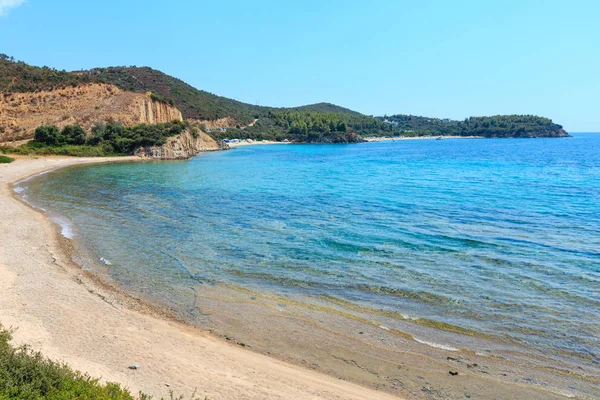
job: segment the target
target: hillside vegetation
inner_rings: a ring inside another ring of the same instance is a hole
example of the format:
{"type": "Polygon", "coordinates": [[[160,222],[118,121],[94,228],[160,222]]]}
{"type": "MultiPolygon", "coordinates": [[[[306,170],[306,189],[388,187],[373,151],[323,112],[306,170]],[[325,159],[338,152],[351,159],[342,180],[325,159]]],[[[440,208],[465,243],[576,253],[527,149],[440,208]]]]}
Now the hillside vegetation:
{"type": "Polygon", "coordinates": [[[139,92],[151,91],[165,101],[178,107],[185,118],[201,120],[213,120],[228,117],[234,117],[240,125],[246,125],[254,119],[267,116],[269,112],[280,110],[307,112],[344,113],[360,114],[351,110],[328,103],[321,103],[292,108],[276,108],[253,105],[213,94],[205,91],[199,90],[177,78],[168,75],[160,71],[147,67],[110,67],[106,68],[99,68],[80,72],[91,80],[96,80],[113,84],[124,90],[139,92]]]}
{"type": "Polygon", "coordinates": [[[50,90],[69,87],[75,87],[81,84],[94,82],[94,78],[87,75],[82,75],[62,70],[57,70],[46,66],[42,67],[31,66],[21,61],[15,61],[14,58],[4,54],[0,54],[0,93],[6,94],[13,92],[33,92],[41,90],[50,90]]]}

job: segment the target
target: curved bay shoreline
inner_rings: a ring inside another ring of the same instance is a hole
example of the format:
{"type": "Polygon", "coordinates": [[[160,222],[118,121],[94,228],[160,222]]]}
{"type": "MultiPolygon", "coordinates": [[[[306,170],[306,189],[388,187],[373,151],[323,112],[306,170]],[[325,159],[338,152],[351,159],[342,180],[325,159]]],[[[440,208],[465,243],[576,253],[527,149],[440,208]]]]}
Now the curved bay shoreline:
{"type": "Polygon", "coordinates": [[[577,396],[567,389],[574,378],[551,371],[529,371],[528,367],[465,350],[455,351],[433,347],[426,341],[418,342],[357,319],[351,321],[344,315],[334,316],[327,310],[289,303],[281,310],[282,300],[236,288],[212,287],[204,290],[199,299],[201,309],[224,308],[212,322],[217,333],[222,325],[230,328],[236,340],[222,339],[170,319],[168,315],[107,285],[72,262],[73,242],[61,236],[46,216],[14,198],[12,184],[29,176],[48,170],[77,164],[137,160],[123,157],[111,159],[22,158],[1,168],[2,187],[0,193],[2,219],[10,228],[2,233],[2,258],[0,266],[0,324],[20,327],[15,338],[21,343],[29,343],[52,358],[64,360],[77,369],[123,384],[134,390],[143,390],[157,396],[167,395],[169,390],[189,395],[197,387],[198,394],[212,399],[243,398],[393,398],[381,390],[406,398],[445,398],[466,393],[477,398],[559,398],[577,396]],[[330,374],[335,378],[258,354],[265,353],[330,374]],[[282,339],[291,332],[295,333],[294,346],[282,339]],[[264,320],[285,322],[267,328],[265,333],[264,320]],[[133,363],[140,363],[141,369],[134,372],[126,368],[133,363]],[[344,335],[350,322],[356,335],[344,335]],[[261,341],[259,337],[275,333],[271,341],[261,341]],[[341,378],[358,382],[372,389],[345,382],[341,378]],[[320,343],[309,345],[313,338],[323,339],[320,343]],[[325,317],[328,324],[314,324],[325,317]],[[244,349],[249,342],[254,352],[244,349]],[[449,370],[460,373],[456,376],[449,375],[449,370]]]}

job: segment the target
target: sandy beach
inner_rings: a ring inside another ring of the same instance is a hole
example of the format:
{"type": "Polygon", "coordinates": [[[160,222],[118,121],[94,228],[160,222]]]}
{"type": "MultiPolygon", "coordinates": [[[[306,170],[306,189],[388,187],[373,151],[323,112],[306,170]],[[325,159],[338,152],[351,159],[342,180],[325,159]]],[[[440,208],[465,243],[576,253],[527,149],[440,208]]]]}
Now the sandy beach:
{"type": "Polygon", "coordinates": [[[111,162],[116,159],[42,158],[19,158],[13,163],[0,165],[0,216],[4,228],[0,233],[0,323],[7,327],[16,327],[15,340],[17,344],[26,343],[53,359],[63,361],[75,368],[105,380],[119,382],[135,392],[141,390],[157,397],[168,396],[169,390],[188,396],[195,390],[200,398],[220,399],[390,399],[395,397],[283,362],[248,350],[185,325],[154,315],[140,304],[112,289],[96,283],[93,278],[71,262],[64,248],[70,243],[56,233],[56,228],[46,217],[15,198],[10,184],[29,176],[47,170],[83,163],[111,162]],[[140,366],[136,371],[127,368],[133,364],[140,366]]]}
{"type": "Polygon", "coordinates": [[[157,397],[167,396],[170,390],[188,396],[195,390],[200,398],[219,399],[327,399],[458,398],[463,396],[487,399],[513,398],[552,399],[571,397],[563,388],[575,382],[582,387],[594,387],[596,379],[581,380],[527,363],[476,353],[459,340],[455,349],[434,346],[426,335],[417,340],[410,332],[425,335],[423,329],[409,322],[398,333],[371,321],[387,319],[359,309],[352,319],[329,303],[310,308],[298,301],[288,301],[282,313],[282,299],[240,288],[206,287],[199,298],[203,308],[222,310],[213,315],[214,332],[225,327],[235,340],[227,339],[174,320],[157,309],[99,281],[96,277],[72,262],[71,256],[75,243],[59,234],[56,226],[43,214],[18,199],[12,187],[13,183],[44,171],[78,164],[138,160],[134,157],[108,158],[35,158],[19,157],[14,163],[0,165],[0,215],[5,229],[0,232],[0,323],[7,327],[17,327],[16,344],[26,343],[53,359],[63,361],[75,368],[105,380],[119,382],[134,392],[143,391],[157,397]],[[265,332],[265,321],[277,321],[265,332]],[[140,366],[137,370],[128,369],[133,364],[140,366]],[[290,347],[290,335],[296,338],[290,347]]]}

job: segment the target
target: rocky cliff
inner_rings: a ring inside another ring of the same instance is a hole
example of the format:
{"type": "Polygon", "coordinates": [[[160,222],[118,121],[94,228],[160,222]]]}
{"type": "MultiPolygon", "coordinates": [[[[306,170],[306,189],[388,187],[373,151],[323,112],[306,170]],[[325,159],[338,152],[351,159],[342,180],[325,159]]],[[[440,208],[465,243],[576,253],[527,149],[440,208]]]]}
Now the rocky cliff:
{"type": "Polygon", "coordinates": [[[136,93],[124,91],[112,85],[106,84],[88,84],[88,85],[28,93],[20,93],[0,94],[0,142],[5,141],[31,138],[36,128],[41,125],[55,125],[60,128],[72,124],[78,124],[88,131],[95,122],[102,121],[120,122],[127,126],[143,123],[152,124],[182,120],[181,112],[176,108],[164,103],[152,100],[150,93],[136,93]]]}
{"type": "Polygon", "coordinates": [[[219,143],[206,134],[202,132],[194,134],[187,130],[179,135],[168,138],[167,143],[161,146],[143,147],[136,150],[134,154],[140,157],[167,160],[187,159],[196,155],[201,152],[221,150],[230,148],[226,143],[219,143]]]}
{"type": "Polygon", "coordinates": [[[139,113],[135,113],[134,115],[139,117],[139,123],[155,124],[160,123],[170,122],[174,120],[183,120],[181,112],[177,108],[161,102],[153,101],[149,92],[142,96],[138,96],[135,98],[135,102],[139,107],[139,113]]]}

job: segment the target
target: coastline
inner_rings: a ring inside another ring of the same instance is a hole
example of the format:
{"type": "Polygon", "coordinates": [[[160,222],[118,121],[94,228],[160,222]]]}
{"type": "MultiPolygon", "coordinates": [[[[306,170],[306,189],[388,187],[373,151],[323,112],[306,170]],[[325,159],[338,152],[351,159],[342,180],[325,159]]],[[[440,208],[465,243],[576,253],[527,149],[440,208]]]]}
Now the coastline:
{"type": "Polygon", "coordinates": [[[228,144],[230,148],[258,145],[279,145],[290,144],[290,142],[281,142],[268,140],[264,140],[262,141],[258,141],[248,142],[244,141],[236,142],[229,142],[228,144]]]}
{"type": "Polygon", "coordinates": [[[393,141],[416,140],[427,140],[450,139],[484,139],[484,136],[426,136],[404,137],[400,136],[398,137],[368,137],[364,138],[366,142],[372,142],[393,141]]]}
{"type": "MultiPolygon", "coordinates": [[[[338,364],[322,365],[319,370],[328,372],[329,376],[259,354],[263,353],[277,355],[277,346],[266,350],[252,344],[254,352],[242,348],[239,342],[224,339],[172,320],[107,286],[72,263],[69,253],[74,243],[62,237],[48,218],[15,198],[12,183],[47,170],[83,163],[138,160],[135,158],[97,159],[54,158],[31,160],[22,158],[9,165],[28,162],[27,171],[15,172],[12,181],[1,167],[0,212],[8,226],[18,226],[22,218],[9,219],[3,213],[8,209],[20,206],[25,209],[21,215],[31,230],[41,225],[44,232],[33,232],[9,243],[10,230],[2,233],[2,258],[0,267],[0,322],[7,326],[21,326],[15,337],[19,343],[29,343],[49,357],[66,361],[77,369],[159,396],[168,394],[168,390],[189,395],[197,386],[199,395],[214,398],[399,398],[382,392],[345,382],[339,364],[345,364],[363,374],[388,373],[394,369],[402,380],[396,389],[412,398],[443,398],[442,394],[467,392],[478,398],[497,398],[498,394],[519,398],[564,398],[558,392],[532,386],[528,381],[512,385],[512,377],[501,379],[503,369],[514,367],[511,363],[495,362],[466,349],[435,348],[430,341],[411,338],[399,340],[393,353],[380,342],[387,331],[381,326],[364,327],[357,319],[356,330],[366,334],[359,341],[373,340],[367,347],[376,354],[370,361],[368,357],[358,358],[351,348],[358,342],[358,338],[335,336],[339,332],[331,331],[322,352],[334,341],[339,342],[334,355],[341,358],[338,364]],[[479,374],[468,365],[486,365],[487,371],[479,374]],[[456,368],[461,377],[449,377],[448,368],[456,368]],[[126,367],[134,363],[141,365],[140,370],[130,371],[126,367]],[[44,298],[58,299],[49,304],[44,304],[44,298]],[[58,309],[63,322],[55,323],[58,309]],[[74,332],[82,332],[84,337],[72,337],[74,332]],[[37,279],[16,275],[24,272],[37,279]],[[10,291],[17,292],[16,298],[10,299],[10,291]],[[21,253],[10,254],[12,249],[21,249],[21,253]],[[474,388],[488,385],[479,392],[474,388]],[[8,196],[14,204],[5,202],[8,196]]],[[[229,302],[231,311],[251,315],[247,289],[235,288],[237,295],[215,288],[202,294],[201,301],[208,304],[229,302]]],[[[343,315],[336,319],[318,307],[307,312],[299,303],[287,302],[285,312],[301,316],[302,321],[321,313],[321,318],[331,318],[332,324],[339,323],[343,315]]],[[[252,293],[261,303],[273,303],[265,316],[281,318],[281,299],[252,293]]],[[[353,375],[354,380],[373,387],[379,386],[353,375]]],[[[240,334],[248,327],[244,324],[234,336],[248,342],[240,334]]],[[[526,374],[542,380],[532,370],[526,374]]],[[[279,355],[284,359],[298,362],[289,356],[279,355]]],[[[247,325],[261,322],[246,320],[247,325]]]]}
{"type": "MultiPolygon", "coordinates": [[[[372,142],[401,141],[412,140],[427,140],[450,139],[484,139],[484,136],[416,136],[414,137],[365,137],[363,141],[368,143],[372,142]]],[[[228,144],[230,148],[259,145],[280,145],[293,144],[293,142],[282,142],[267,140],[259,141],[248,142],[244,141],[236,142],[229,142],[228,144]]]]}
{"type": "Polygon", "coordinates": [[[0,321],[4,326],[18,328],[14,335],[16,344],[27,344],[51,359],[65,362],[76,369],[107,381],[117,382],[135,392],[141,390],[156,397],[169,396],[169,391],[189,396],[197,389],[196,396],[214,399],[316,398],[331,399],[391,399],[396,397],[271,358],[251,351],[184,324],[155,315],[113,289],[103,285],[73,263],[68,255],[69,240],[60,236],[54,224],[44,215],[18,200],[13,193],[12,184],[42,172],[73,165],[95,163],[133,161],[137,157],[97,158],[78,158],[58,157],[38,158],[18,157],[15,162],[0,167],[0,215],[7,228],[0,233],[0,321]],[[138,370],[128,369],[131,364],[140,365],[138,370]]]}

